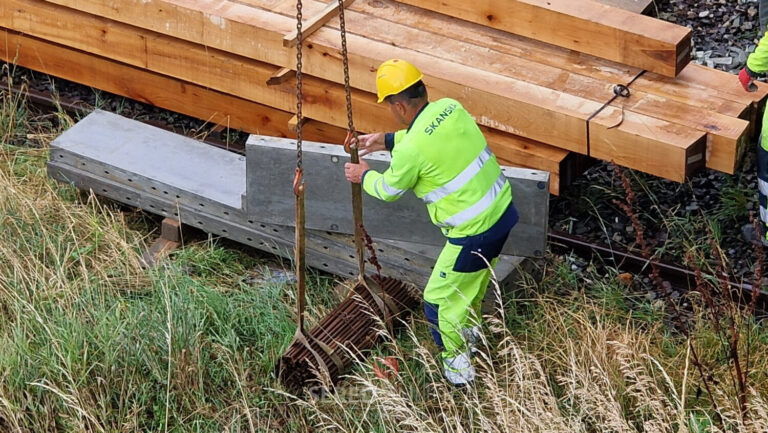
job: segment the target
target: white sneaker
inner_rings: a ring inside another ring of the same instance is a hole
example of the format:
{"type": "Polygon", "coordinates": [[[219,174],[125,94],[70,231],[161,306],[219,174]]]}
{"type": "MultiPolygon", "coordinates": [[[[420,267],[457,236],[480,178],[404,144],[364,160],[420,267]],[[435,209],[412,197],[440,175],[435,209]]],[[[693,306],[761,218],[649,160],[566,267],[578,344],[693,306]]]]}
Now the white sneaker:
{"type": "Polygon", "coordinates": [[[481,346],[483,341],[482,330],[481,326],[477,325],[470,328],[465,328],[461,330],[461,334],[466,344],[470,354],[474,356],[480,352],[479,346],[481,346]]]}
{"type": "Polygon", "coordinates": [[[469,353],[461,353],[455,357],[449,358],[445,358],[443,361],[445,378],[453,385],[459,387],[465,386],[473,382],[476,374],[474,366],[472,365],[469,353]]]}

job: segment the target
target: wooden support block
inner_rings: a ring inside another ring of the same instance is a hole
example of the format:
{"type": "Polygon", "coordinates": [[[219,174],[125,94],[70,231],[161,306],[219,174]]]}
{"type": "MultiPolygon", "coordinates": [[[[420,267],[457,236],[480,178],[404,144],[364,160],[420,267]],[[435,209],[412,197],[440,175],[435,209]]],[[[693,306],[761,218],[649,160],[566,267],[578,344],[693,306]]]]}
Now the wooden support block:
{"type": "MultiPolygon", "coordinates": [[[[306,39],[319,28],[321,27],[336,14],[337,14],[339,5],[337,0],[331,0],[320,13],[316,14],[305,23],[303,22],[302,37],[306,39]]],[[[290,48],[295,47],[298,43],[298,37],[297,30],[294,30],[283,38],[283,46],[290,48]]],[[[347,7],[355,0],[343,0],[343,7],[347,7]]]]}
{"type": "Polygon", "coordinates": [[[153,268],[161,258],[167,255],[179,247],[181,243],[181,225],[176,219],[166,218],[161,222],[161,235],[152,244],[149,249],[142,254],[141,260],[143,268],[153,268]]]}
{"type": "Polygon", "coordinates": [[[690,60],[691,44],[691,32],[688,28],[601,4],[593,0],[508,0],[502,3],[492,0],[397,0],[405,3],[563,47],[672,77],[676,76],[690,60]]]}
{"type": "MultiPolygon", "coordinates": [[[[297,115],[295,115],[289,119],[288,124],[288,128],[291,132],[296,133],[298,132],[299,122],[297,115]]],[[[302,127],[307,124],[309,119],[307,117],[303,117],[301,121],[301,123],[302,127]]]]}
{"type": "Polygon", "coordinates": [[[268,86],[272,86],[284,83],[288,80],[294,78],[296,75],[296,71],[292,69],[286,68],[282,68],[271,76],[266,82],[268,86]]]}
{"type": "Polygon", "coordinates": [[[154,267],[161,258],[169,254],[178,248],[180,244],[159,237],[150,247],[148,250],[143,253],[140,260],[142,267],[146,269],[154,267]]]}
{"type": "Polygon", "coordinates": [[[161,236],[162,238],[172,242],[181,243],[182,239],[181,230],[181,224],[178,220],[171,218],[164,218],[161,224],[161,236]]]}

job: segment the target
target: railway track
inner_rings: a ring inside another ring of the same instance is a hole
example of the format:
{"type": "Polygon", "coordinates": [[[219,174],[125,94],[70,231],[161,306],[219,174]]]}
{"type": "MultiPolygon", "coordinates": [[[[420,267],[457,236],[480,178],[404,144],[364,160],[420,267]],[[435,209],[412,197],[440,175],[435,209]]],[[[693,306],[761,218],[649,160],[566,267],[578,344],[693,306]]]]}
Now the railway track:
{"type": "MultiPolygon", "coordinates": [[[[663,260],[648,259],[637,253],[616,247],[588,241],[583,238],[556,231],[550,230],[548,234],[548,239],[550,250],[565,254],[573,253],[587,260],[597,260],[620,271],[636,275],[650,275],[653,268],[657,269],[662,280],[670,285],[671,291],[675,290],[681,293],[686,293],[696,289],[697,283],[695,269],[677,265],[663,260]]],[[[744,301],[750,301],[753,296],[757,296],[756,304],[757,310],[762,315],[768,315],[768,292],[754,288],[752,284],[741,282],[726,276],[716,276],[705,274],[701,276],[720,287],[725,286],[729,287],[732,293],[744,301]]]]}

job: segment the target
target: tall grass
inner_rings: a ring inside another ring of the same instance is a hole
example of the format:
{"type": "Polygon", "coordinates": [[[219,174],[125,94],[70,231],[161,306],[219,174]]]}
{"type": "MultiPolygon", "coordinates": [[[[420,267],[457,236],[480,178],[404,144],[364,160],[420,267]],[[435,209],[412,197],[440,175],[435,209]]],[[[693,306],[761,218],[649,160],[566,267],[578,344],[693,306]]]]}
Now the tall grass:
{"type": "Polygon", "coordinates": [[[252,283],[269,273],[266,262],[208,241],[186,248],[154,272],[143,271],[138,260],[146,239],[119,208],[50,181],[45,174],[46,149],[13,145],[34,136],[49,140],[61,130],[36,135],[23,101],[2,93],[3,142],[0,148],[0,431],[29,432],[89,431],[106,432],[266,430],[276,418],[268,396],[258,390],[270,383],[273,364],[293,330],[286,301],[292,289],[283,283],[252,283]]]}
{"type": "MultiPolygon", "coordinates": [[[[760,372],[751,393],[748,422],[744,422],[739,409],[738,393],[730,392],[727,383],[727,364],[711,370],[711,380],[725,384],[716,388],[717,411],[713,412],[706,398],[702,397],[685,339],[670,335],[664,322],[639,323],[631,319],[618,320],[598,302],[583,294],[564,297],[549,292],[523,301],[531,308],[527,329],[520,329],[498,315],[486,318],[490,330],[483,354],[476,360],[478,367],[477,385],[467,390],[455,390],[440,380],[440,367],[428,345],[411,330],[408,334],[411,347],[403,351],[401,342],[390,340],[388,350],[404,366],[394,380],[375,377],[368,365],[363,365],[350,379],[349,389],[321,400],[296,400],[321,430],[339,432],[388,431],[425,432],[711,432],[767,432],[764,371],[760,372]],[[720,424],[713,422],[714,417],[723,420],[720,424]]],[[[711,330],[704,325],[693,337],[706,356],[714,354],[711,330]]],[[[765,358],[764,342],[757,356],[765,358]]],[[[723,360],[707,359],[712,367],[723,360]]]]}
{"type": "Polygon", "coordinates": [[[265,267],[260,261],[207,242],[189,247],[152,273],[141,269],[138,257],[144,246],[144,237],[130,228],[120,210],[89,197],[82,201],[69,189],[46,181],[43,170],[44,152],[3,146],[0,177],[0,379],[0,431],[37,432],[60,431],[218,431],[223,425],[263,427],[269,416],[254,418],[254,411],[272,412],[257,389],[269,383],[273,362],[293,328],[284,298],[288,289],[282,284],[252,284],[244,277],[265,267]],[[26,176],[16,176],[18,160],[40,169],[26,176]]]}

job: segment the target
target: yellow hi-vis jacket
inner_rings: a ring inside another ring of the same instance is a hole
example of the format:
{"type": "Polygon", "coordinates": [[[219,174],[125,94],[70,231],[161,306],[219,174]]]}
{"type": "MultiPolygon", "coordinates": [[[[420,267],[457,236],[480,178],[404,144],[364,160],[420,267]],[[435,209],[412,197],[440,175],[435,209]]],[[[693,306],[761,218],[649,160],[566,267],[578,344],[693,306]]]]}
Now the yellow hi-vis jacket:
{"type": "Polygon", "coordinates": [[[368,194],[385,201],[394,201],[403,195],[407,190],[412,189],[417,197],[425,202],[432,222],[441,228],[445,237],[454,238],[476,235],[484,232],[500,219],[512,200],[511,187],[478,127],[470,115],[456,100],[446,98],[426,105],[408,128],[387,136],[387,146],[392,152],[390,166],[383,174],[370,169],[363,174],[363,188],[368,194]]]}
{"type": "MultiPolygon", "coordinates": [[[[759,42],[755,50],[747,59],[746,65],[748,70],[752,76],[764,76],[768,71],[768,33],[765,34],[759,42]]],[[[763,149],[768,150],[768,134],[765,128],[768,127],[768,109],[765,109],[763,116],[763,129],[761,145],[763,149]]]]}

